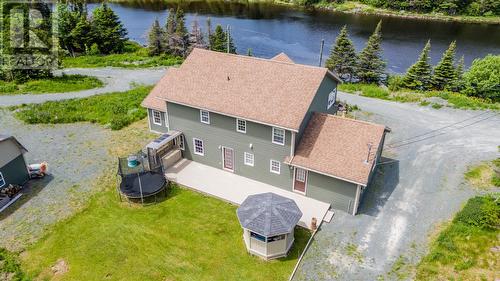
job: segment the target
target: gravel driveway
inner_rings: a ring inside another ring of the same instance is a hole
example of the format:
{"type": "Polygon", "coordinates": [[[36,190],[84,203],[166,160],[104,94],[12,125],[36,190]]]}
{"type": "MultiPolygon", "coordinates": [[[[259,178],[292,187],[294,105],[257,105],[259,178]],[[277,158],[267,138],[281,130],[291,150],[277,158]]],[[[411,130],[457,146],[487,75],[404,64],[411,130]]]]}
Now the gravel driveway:
{"type": "Polygon", "coordinates": [[[500,156],[497,147],[500,143],[500,114],[486,111],[467,111],[444,108],[438,110],[411,104],[403,104],[340,93],[339,98],[349,103],[358,105],[364,113],[357,113],[359,118],[385,124],[393,130],[387,137],[384,163],[379,166],[374,184],[367,190],[360,207],[359,215],[353,217],[341,211],[336,213],[331,223],[323,224],[293,280],[401,280],[412,279],[414,272],[414,266],[425,253],[429,235],[439,223],[451,218],[467,199],[476,193],[463,182],[463,175],[469,165],[500,156]]]}
{"type": "Polygon", "coordinates": [[[166,72],[166,68],[131,69],[116,68],[109,67],[105,68],[81,68],[57,70],[54,75],[67,74],[76,74],[97,77],[105,83],[104,87],[100,88],[68,93],[41,94],[8,95],[0,97],[0,107],[5,106],[9,106],[32,103],[41,103],[46,101],[50,101],[75,98],[80,98],[105,93],[126,91],[132,88],[131,84],[137,84],[152,85],[157,83],[166,72]]]}

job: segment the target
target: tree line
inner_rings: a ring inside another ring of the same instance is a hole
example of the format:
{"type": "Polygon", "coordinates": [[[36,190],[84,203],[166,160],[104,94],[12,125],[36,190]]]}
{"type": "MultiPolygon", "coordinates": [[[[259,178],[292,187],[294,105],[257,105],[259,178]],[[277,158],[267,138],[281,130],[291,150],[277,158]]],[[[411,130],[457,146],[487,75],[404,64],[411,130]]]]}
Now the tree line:
{"type": "Polygon", "coordinates": [[[207,18],[207,35],[203,32],[197,19],[194,20],[189,33],[186,27],[185,18],[183,10],[179,8],[175,11],[172,7],[169,11],[166,21],[165,26],[161,27],[159,20],[155,19],[148,34],[148,50],[150,55],[158,55],[165,54],[185,57],[190,53],[193,48],[200,48],[223,52],[236,53],[236,48],[232,38],[228,32],[224,31],[221,25],[217,25],[214,32],[212,31],[211,20],[207,18]]]}
{"type": "MultiPolygon", "coordinates": [[[[379,8],[389,9],[399,11],[404,11],[420,13],[440,13],[448,15],[486,16],[491,16],[500,15],[500,1],[496,0],[358,0],[358,2],[379,8]]],[[[297,2],[303,5],[308,6],[316,4],[323,0],[291,0],[288,2],[297,2]]],[[[340,4],[345,2],[345,0],[327,0],[327,2],[340,4]]]]}
{"type": "Polygon", "coordinates": [[[467,95],[490,99],[494,101],[500,100],[500,55],[489,55],[482,59],[475,60],[469,70],[465,72],[463,55],[457,62],[456,57],[456,41],[451,42],[448,48],[443,54],[437,65],[433,67],[430,62],[431,41],[427,41],[417,61],[401,76],[385,74],[385,63],[381,56],[381,22],[379,22],[374,32],[370,37],[363,50],[358,55],[349,36],[346,25],[342,28],[331,49],[329,57],[326,62],[326,67],[335,72],[345,81],[350,82],[372,83],[379,84],[383,83],[388,84],[392,90],[407,89],[420,91],[443,90],[463,93],[467,95]]]}

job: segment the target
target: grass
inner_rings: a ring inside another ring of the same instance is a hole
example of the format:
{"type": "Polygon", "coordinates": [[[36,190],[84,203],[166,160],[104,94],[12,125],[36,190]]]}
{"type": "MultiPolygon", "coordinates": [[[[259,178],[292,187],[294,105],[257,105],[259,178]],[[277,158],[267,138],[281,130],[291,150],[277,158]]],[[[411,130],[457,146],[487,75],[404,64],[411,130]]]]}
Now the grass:
{"type": "Polygon", "coordinates": [[[84,122],[84,121],[101,124],[114,130],[119,130],[138,120],[145,118],[147,114],[146,110],[140,107],[140,104],[150,91],[152,87],[148,86],[141,86],[126,92],[119,92],[97,95],[85,98],[64,100],[60,101],[50,101],[40,104],[32,104],[13,107],[11,109],[16,111],[15,116],[21,120],[29,124],[52,124],[65,123],[84,122]]]}
{"type": "Polygon", "coordinates": [[[142,68],[164,66],[169,66],[181,64],[183,60],[182,58],[168,55],[150,56],[147,53],[147,49],[133,42],[127,42],[125,52],[121,54],[99,55],[85,55],[74,57],[65,57],[62,61],[62,66],[66,68],[83,68],[106,67],[138,68],[142,68]]]}
{"type": "Polygon", "coordinates": [[[6,250],[0,247],[0,280],[28,281],[29,280],[25,274],[22,270],[20,265],[18,256],[17,255],[6,250]]]}
{"type": "Polygon", "coordinates": [[[500,157],[495,160],[481,163],[478,165],[470,167],[464,176],[467,181],[474,187],[480,189],[487,189],[493,187],[500,187],[500,157]]]}
{"type": "Polygon", "coordinates": [[[236,216],[236,207],[222,201],[173,185],[166,200],[156,205],[141,207],[119,202],[114,187],[115,183],[112,179],[105,183],[108,190],[92,198],[88,208],[74,217],[55,226],[48,235],[33,246],[23,256],[23,267],[30,276],[45,280],[52,278],[53,274],[50,269],[57,261],[62,259],[68,264],[69,270],[65,275],[58,276],[57,280],[241,280],[287,280],[310,235],[308,231],[301,229],[296,230],[296,241],[289,257],[270,262],[266,262],[247,254],[242,238],[242,231],[236,216]]]}
{"type": "Polygon", "coordinates": [[[449,107],[461,109],[471,109],[475,110],[479,109],[500,110],[500,103],[474,97],[470,97],[459,93],[440,91],[435,91],[419,92],[407,90],[393,91],[372,84],[350,83],[339,84],[339,90],[349,93],[358,94],[362,96],[387,100],[406,103],[405,102],[419,103],[422,106],[432,105],[430,106],[435,109],[440,109],[443,105],[436,103],[430,103],[427,99],[436,97],[447,101],[449,107]]]}
{"type": "Polygon", "coordinates": [[[94,77],[79,75],[64,75],[60,76],[44,79],[31,80],[23,83],[0,81],[0,95],[32,94],[61,93],[85,90],[102,87],[104,82],[94,77]]]}
{"type": "Polygon", "coordinates": [[[430,251],[422,260],[417,268],[416,280],[495,280],[498,276],[498,265],[500,262],[500,255],[491,250],[492,247],[498,246],[498,239],[497,237],[500,233],[498,226],[500,222],[500,204],[498,201],[498,193],[494,196],[476,197],[469,200],[462,210],[456,215],[452,222],[448,223],[435,239],[431,242],[430,251]],[[478,222],[484,221],[488,216],[488,224],[478,222]]]}

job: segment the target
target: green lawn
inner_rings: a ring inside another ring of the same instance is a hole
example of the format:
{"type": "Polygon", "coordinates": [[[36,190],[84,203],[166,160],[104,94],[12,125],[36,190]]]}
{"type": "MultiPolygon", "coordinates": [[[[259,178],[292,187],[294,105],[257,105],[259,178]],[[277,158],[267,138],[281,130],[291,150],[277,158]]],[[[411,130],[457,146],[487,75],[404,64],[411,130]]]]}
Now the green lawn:
{"type": "Polygon", "coordinates": [[[24,83],[10,82],[0,81],[0,95],[30,94],[60,93],[78,91],[96,88],[103,86],[103,82],[94,77],[91,77],[79,75],[65,75],[46,79],[31,80],[24,83]]]}
{"type": "Polygon", "coordinates": [[[499,193],[492,196],[475,197],[469,200],[465,206],[455,217],[438,235],[431,244],[429,253],[422,260],[418,266],[416,280],[476,280],[480,281],[485,280],[495,280],[498,276],[498,267],[500,263],[500,255],[491,250],[492,247],[498,246],[498,237],[500,233],[498,226],[500,222],[500,208],[499,193]]]}
{"type": "Polygon", "coordinates": [[[22,255],[22,267],[31,276],[46,280],[51,278],[53,274],[50,269],[57,261],[64,260],[69,268],[68,272],[57,277],[57,280],[242,280],[287,280],[296,263],[299,254],[305,246],[310,236],[309,232],[299,227],[296,231],[296,242],[288,257],[274,261],[266,262],[248,254],[242,239],[242,230],[236,217],[236,207],[228,203],[176,186],[172,186],[167,199],[155,205],[142,207],[119,202],[113,187],[114,181],[110,180],[108,190],[95,196],[85,210],[66,221],[60,223],[50,230],[47,236],[36,243],[22,255]]]}
{"type": "Polygon", "coordinates": [[[427,98],[438,97],[447,101],[451,107],[463,109],[483,109],[500,110],[500,103],[496,103],[486,100],[474,97],[470,97],[463,94],[443,91],[434,91],[420,92],[407,90],[393,91],[372,84],[350,83],[344,83],[339,85],[339,90],[344,92],[358,94],[362,96],[387,100],[390,100],[398,102],[411,102],[418,103],[423,106],[430,106],[435,109],[440,109],[442,106],[438,104],[426,101],[427,98]]]}
{"type": "Polygon", "coordinates": [[[85,55],[74,57],[65,57],[62,61],[62,67],[67,68],[82,68],[105,67],[111,66],[112,67],[135,68],[141,68],[161,66],[167,66],[178,65],[182,63],[183,59],[179,57],[169,56],[171,55],[149,56],[147,53],[147,49],[133,42],[127,42],[126,48],[124,54],[96,55],[85,55]]]}
{"type": "Polygon", "coordinates": [[[37,124],[42,123],[46,124],[67,123],[81,122],[86,121],[96,123],[107,126],[114,130],[119,130],[138,120],[145,118],[147,114],[146,110],[139,105],[153,87],[147,86],[141,86],[126,92],[119,92],[104,94],[78,99],[73,99],[58,101],[51,101],[40,104],[32,104],[13,107],[10,109],[17,110],[16,117],[30,124],[37,124]]]}

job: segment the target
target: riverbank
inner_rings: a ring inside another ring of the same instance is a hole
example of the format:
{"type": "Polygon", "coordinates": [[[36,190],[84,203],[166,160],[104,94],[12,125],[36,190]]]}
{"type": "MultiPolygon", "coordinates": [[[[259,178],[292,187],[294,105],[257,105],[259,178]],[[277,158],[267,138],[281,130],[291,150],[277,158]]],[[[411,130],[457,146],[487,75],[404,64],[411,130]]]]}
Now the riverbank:
{"type": "MultiPolygon", "coordinates": [[[[375,15],[402,18],[440,21],[470,23],[493,24],[500,24],[500,16],[472,16],[460,15],[452,16],[439,13],[418,13],[399,10],[395,10],[379,8],[356,1],[346,1],[343,3],[336,3],[323,0],[315,4],[308,8],[314,9],[344,13],[348,14],[375,15]]],[[[245,4],[254,3],[263,3],[302,8],[306,8],[304,4],[305,1],[283,0],[232,0],[229,2],[245,4]]],[[[189,3],[204,2],[213,2],[211,3],[224,2],[219,0],[162,0],[164,3],[157,3],[157,5],[166,4],[177,4],[185,5],[189,3]]],[[[107,2],[117,3],[138,4],[136,5],[148,4],[148,0],[111,0],[107,2]]]]}
{"type": "Polygon", "coordinates": [[[452,16],[439,13],[418,13],[405,11],[401,10],[401,11],[379,8],[369,5],[360,3],[356,1],[347,1],[343,3],[330,3],[322,0],[320,3],[314,5],[315,8],[352,14],[358,14],[377,15],[391,17],[405,18],[409,19],[432,20],[455,22],[490,24],[500,24],[500,16],[470,16],[462,15],[452,16]]]}

